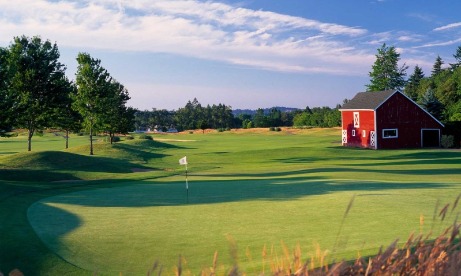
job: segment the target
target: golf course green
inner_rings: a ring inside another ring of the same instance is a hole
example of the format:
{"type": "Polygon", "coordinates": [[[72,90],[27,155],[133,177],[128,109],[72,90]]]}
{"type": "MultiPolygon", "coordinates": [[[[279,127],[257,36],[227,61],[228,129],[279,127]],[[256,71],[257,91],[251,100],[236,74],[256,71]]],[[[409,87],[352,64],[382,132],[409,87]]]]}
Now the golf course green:
{"type": "Polygon", "coordinates": [[[329,262],[376,254],[381,246],[385,247],[397,239],[403,244],[411,233],[438,234],[455,220],[461,207],[453,205],[461,191],[461,151],[449,149],[372,150],[341,147],[341,129],[299,129],[285,128],[278,132],[263,129],[153,135],[154,140],[122,137],[122,141],[111,145],[100,137],[94,149],[95,155],[89,156],[88,136],[71,136],[69,149],[64,149],[64,138],[49,133],[33,139],[33,152],[26,152],[26,137],[0,138],[0,272],[7,273],[16,268],[28,275],[145,275],[157,261],[166,276],[174,274],[180,262],[183,271],[196,275],[212,266],[214,256],[217,251],[217,274],[224,274],[235,264],[251,275],[267,270],[271,261],[284,259],[287,253],[299,248],[304,260],[322,255],[329,262]],[[179,165],[178,160],[187,155],[188,192],[186,190],[186,167],[179,165]],[[447,204],[451,204],[444,218],[439,217],[440,209],[447,204]]]}

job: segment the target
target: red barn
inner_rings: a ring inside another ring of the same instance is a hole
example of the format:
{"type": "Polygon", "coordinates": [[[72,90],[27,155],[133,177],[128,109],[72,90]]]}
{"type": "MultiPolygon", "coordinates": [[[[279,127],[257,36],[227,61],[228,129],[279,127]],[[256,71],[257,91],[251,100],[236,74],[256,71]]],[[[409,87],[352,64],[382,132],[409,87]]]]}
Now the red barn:
{"type": "Polygon", "coordinates": [[[443,124],[422,108],[418,104],[399,91],[393,90],[387,90],[376,92],[362,92],[357,94],[353,99],[348,102],[340,109],[342,116],[342,144],[346,146],[376,149],[415,148],[428,147],[439,147],[441,131],[443,124]]]}

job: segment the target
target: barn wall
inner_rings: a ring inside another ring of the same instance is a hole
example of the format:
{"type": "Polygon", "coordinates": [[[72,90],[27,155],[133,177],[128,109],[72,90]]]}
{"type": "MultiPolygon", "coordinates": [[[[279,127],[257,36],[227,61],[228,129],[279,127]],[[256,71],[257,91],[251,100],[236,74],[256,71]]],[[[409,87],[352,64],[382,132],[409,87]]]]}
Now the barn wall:
{"type": "Polygon", "coordinates": [[[395,149],[396,148],[417,148],[421,147],[421,129],[440,129],[441,127],[436,121],[417,105],[400,93],[396,93],[376,110],[377,114],[376,118],[377,122],[377,136],[379,148],[395,149]],[[382,137],[382,129],[398,129],[398,138],[388,138],[386,139],[382,137]]]}
{"type": "Polygon", "coordinates": [[[374,130],[374,111],[370,110],[348,110],[346,111],[342,111],[342,128],[347,131],[347,144],[343,144],[346,146],[357,147],[363,147],[367,148],[370,147],[370,132],[374,130]],[[359,115],[359,126],[354,126],[354,112],[357,112],[359,115]],[[353,130],[355,130],[355,136],[353,136],[353,130]],[[365,136],[363,136],[363,131],[365,131],[365,136]]]}

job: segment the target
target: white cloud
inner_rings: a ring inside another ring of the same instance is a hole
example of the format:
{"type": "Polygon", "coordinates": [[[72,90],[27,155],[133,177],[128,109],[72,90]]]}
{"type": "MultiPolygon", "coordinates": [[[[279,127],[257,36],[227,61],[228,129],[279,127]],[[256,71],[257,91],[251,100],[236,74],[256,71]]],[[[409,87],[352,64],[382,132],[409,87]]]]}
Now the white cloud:
{"type": "Polygon", "coordinates": [[[458,23],[454,23],[450,24],[440,27],[434,29],[433,31],[443,31],[455,28],[461,27],[461,22],[456,22],[458,23]]]}
{"type": "Polygon", "coordinates": [[[398,41],[405,42],[418,42],[422,40],[422,39],[420,35],[416,35],[409,34],[405,35],[402,35],[397,38],[398,41]]]}
{"type": "Polygon", "coordinates": [[[425,48],[434,47],[447,46],[459,43],[461,42],[461,38],[457,38],[459,39],[450,40],[446,41],[438,42],[427,43],[423,45],[414,47],[412,47],[416,49],[421,48],[425,48]]]}
{"type": "Polygon", "coordinates": [[[119,0],[68,0],[64,1],[22,0],[21,5],[9,0],[0,0],[0,32],[4,43],[11,41],[13,37],[24,34],[28,36],[40,35],[44,38],[57,42],[58,46],[80,48],[84,51],[89,48],[119,51],[163,52],[245,65],[270,70],[296,72],[313,72],[357,74],[365,61],[368,67],[370,55],[349,45],[348,39],[364,36],[367,32],[365,29],[324,22],[266,11],[248,9],[217,2],[193,0],[160,0],[156,1],[142,0],[123,1],[119,0]]]}

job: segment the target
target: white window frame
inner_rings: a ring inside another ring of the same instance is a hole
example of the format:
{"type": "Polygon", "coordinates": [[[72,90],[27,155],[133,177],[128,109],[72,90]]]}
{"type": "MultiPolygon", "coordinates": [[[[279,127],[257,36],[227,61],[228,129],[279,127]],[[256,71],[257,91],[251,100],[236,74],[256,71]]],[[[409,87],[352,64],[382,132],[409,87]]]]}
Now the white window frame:
{"type": "Polygon", "coordinates": [[[356,133],[355,129],[352,129],[352,136],[355,137],[356,135],[356,133]]]}
{"type": "Polygon", "coordinates": [[[366,138],[366,130],[362,130],[362,137],[365,138],[366,138]]]}
{"type": "Polygon", "coordinates": [[[398,129],[396,128],[392,128],[394,129],[382,129],[382,138],[385,139],[389,139],[398,138],[398,129]],[[395,136],[385,136],[385,132],[388,131],[395,131],[395,136]]]}

